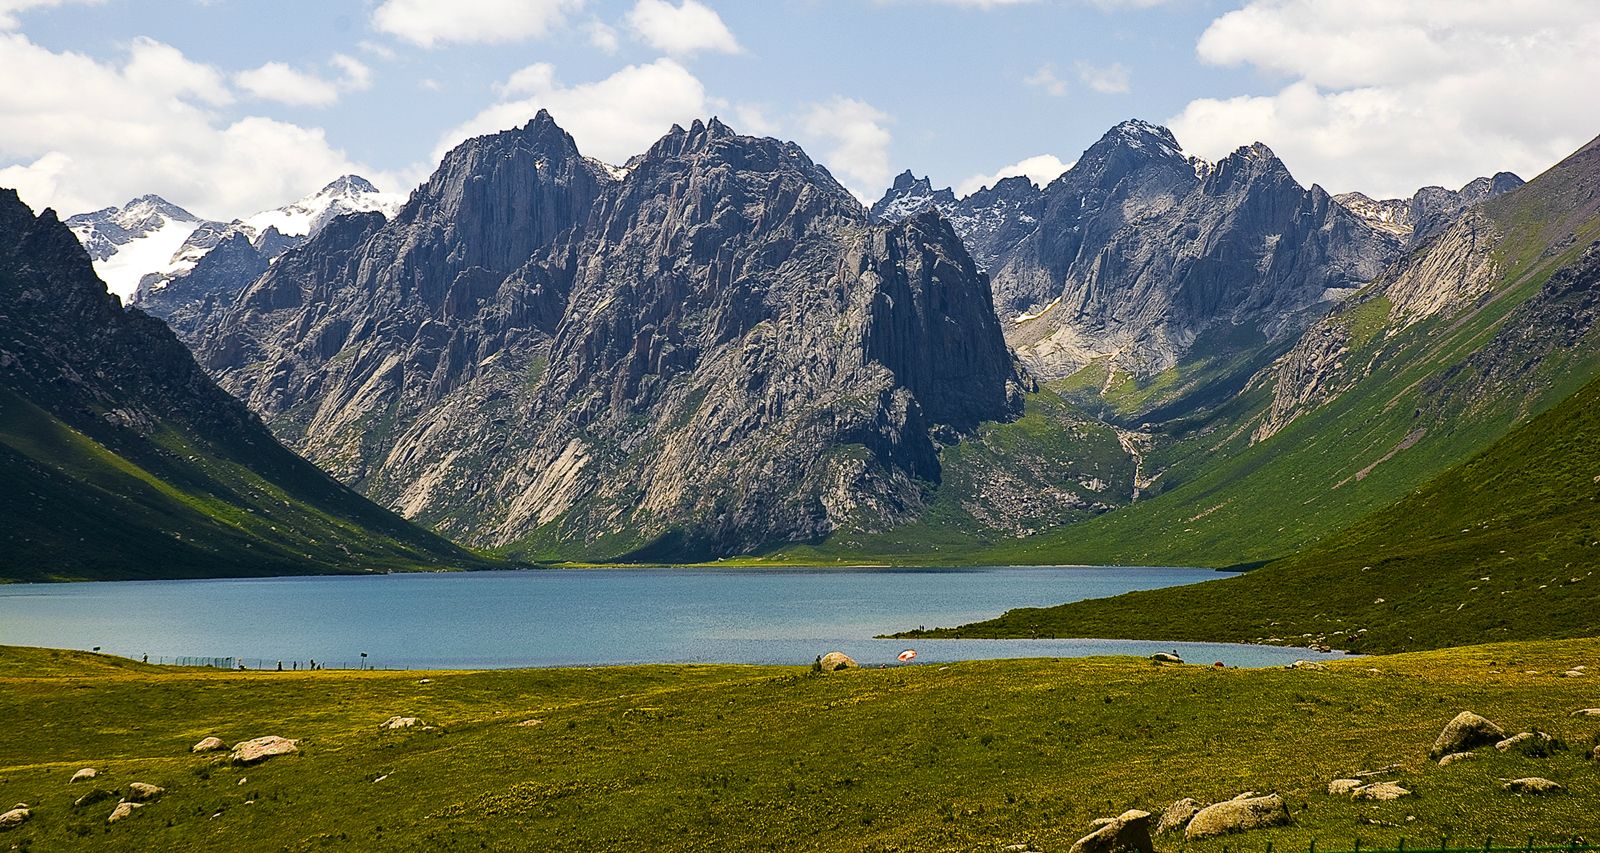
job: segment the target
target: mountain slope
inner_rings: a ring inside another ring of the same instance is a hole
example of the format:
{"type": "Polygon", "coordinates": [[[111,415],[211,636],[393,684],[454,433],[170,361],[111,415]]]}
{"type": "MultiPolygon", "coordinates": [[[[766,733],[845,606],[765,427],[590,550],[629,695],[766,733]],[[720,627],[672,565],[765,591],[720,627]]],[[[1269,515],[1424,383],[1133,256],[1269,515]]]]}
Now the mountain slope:
{"type": "Polygon", "coordinates": [[[986,555],[999,560],[1225,565],[1285,556],[1385,506],[1565,398],[1600,373],[1600,316],[1584,290],[1559,286],[1582,267],[1585,249],[1600,238],[1600,146],[1598,139],[1525,186],[1482,204],[1307,332],[1293,348],[1216,414],[1173,422],[1153,464],[1160,469],[1161,495],[1122,511],[986,555]]]}
{"type": "Polygon", "coordinates": [[[18,580],[230,576],[483,565],[473,556],[371,504],[283,448],[248,410],[212,384],[164,324],[134,309],[123,309],[94,274],[90,259],[72,232],[48,210],[36,218],[11,190],[0,191],[0,481],[0,504],[7,522],[0,534],[0,579],[18,580]]]}
{"type": "MultiPolygon", "coordinates": [[[[1232,578],[1186,588],[1139,593],[1051,608],[1013,611],[996,620],[955,629],[962,636],[1101,636],[1328,644],[1365,652],[1387,652],[1514,639],[1592,636],[1600,586],[1594,567],[1600,551],[1600,460],[1600,383],[1599,379],[1466,462],[1448,470],[1402,500],[1303,553],[1232,578]]],[[[1552,280],[1553,288],[1581,294],[1587,302],[1600,302],[1600,244],[1596,244],[1578,265],[1552,280]]]]}

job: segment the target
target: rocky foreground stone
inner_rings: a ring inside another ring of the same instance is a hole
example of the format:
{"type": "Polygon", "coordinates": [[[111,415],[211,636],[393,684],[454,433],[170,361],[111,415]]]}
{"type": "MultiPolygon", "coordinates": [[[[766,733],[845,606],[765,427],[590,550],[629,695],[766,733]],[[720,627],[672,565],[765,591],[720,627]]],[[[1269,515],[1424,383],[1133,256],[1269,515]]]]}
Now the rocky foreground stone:
{"type": "Polygon", "coordinates": [[[258,763],[277,756],[292,754],[299,752],[298,742],[273,735],[267,735],[235,744],[229,758],[235,764],[247,765],[258,763]]]}
{"type": "Polygon", "coordinates": [[[1186,840],[1196,840],[1237,832],[1286,825],[1292,820],[1284,799],[1278,793],[1262,796],[1246,796],[1212,805],[1200,810],[1188,823],[1185,832],[1186,840]]]}
{"type": "Polygon", "coordinates": [[[1494,744],[1506,738],[1504,730],[1493,722],[1471,711],[1462,711],[1446,725],[1434,742],[1429,754],[1430,758],[1436,759],[1451,753],[1469,752],[1478,747],[1494,744]]]}

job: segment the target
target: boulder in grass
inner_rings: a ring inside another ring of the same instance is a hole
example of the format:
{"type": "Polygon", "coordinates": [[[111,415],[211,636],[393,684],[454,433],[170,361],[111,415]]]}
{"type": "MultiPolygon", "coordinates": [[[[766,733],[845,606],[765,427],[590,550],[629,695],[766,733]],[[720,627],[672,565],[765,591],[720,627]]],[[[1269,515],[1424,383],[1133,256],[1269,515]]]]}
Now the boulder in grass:
{"type": "Polygon", "coordinates": [[[385,730],[393,730],[423,726],[423,721],[419,718],[415,717],[397,716],[391,717],[379,726],[385,730]]]}
{"type": "Polygon", "coordinates": [[[1334,796],[1347,796],[1349,795],[1364,784],[1361,780],[1357,779],[1344,778],[1330,781],[1328,788],[1328,794],[1334,796]]]}
{"type": "Polygon", "coordinates": [[[1572,716],[1600,716],[1600,708],[1588,708],[1584,709],[1580,709],[1572,713],[1572,716]]]}
{"type": "Polygon", "coordinates": [[[1160,664],[1184,664],[1183,658],[1175,654],[1163,652],[1159,652],[1151,655],[1151,660],[1160,664]]]}
{"type": "Polygon", "coordinates": [[[229,758],[235,764],[249,765],[275,757],[299,752],[298,742],[273,735],[268,735],[235,744],[229,758]]]}
{"type": "Polygon", "coordinates": [[[1448,754],[1439,758],[1438,762],[1439,766],[1443,767],[1463,761],[1475,759],[1477,754],[1469,752],[1458,752],[1448,754]]]}
{"type": "Polygon", "coordinates": [[[1196,840],[1231,833],[1290,824],[1292,820],[1285,801],[1279,794],[1229,800],[1209,806],[1197,813],[1187,825],[1185,836],[1187,840],[1196,840]]]}
{"type": "Polygon", "coordinates": [[[828,673],[851,668],[859,668],[857,662],[842,652],[836,651],[831,651],[818,657],[813,665],[813,670],[828,673]]]}
{"type": "Polygon", "coordinates": [[[1358,800],[1381,801],[1390,801],[1411,795],[1411,791],[1394,782],[1380,782],[1362,786],[1351,792],[1352,799],[1358,800]]]}
{"type": "Polygon", "coordinates": [[[225,742],[217,737],[211,736],[203,739],[190,748],[192,753],[205,753],[209,752],[222,751],[228,748],[225,742]]]}
{"type": "Polygon", "coordinates": [[[72,777],[70,782],[75,783],[89,781],[94,779],[98,776],[98,772],[96,768],[86,767],[77,771],[72,777]]]}
{"type": "Polygon", "coordinates": [[[22,825],[31,817],[31,811],[26,804],[18,804],[17,807],[0,814],[0,831],[13,829],[22,825]]]}
{"type": "Polygon", "coordinates": [[[1164,810],[1156,824],[1155,831],[1157,835],[1183,830],[1192,819],[1205,805],[1192,798],[1183,798],[1172,803],[1164,810]]]}
{"type": "Polygon", "coordinates": [[[1565,788],[1554,781],[1541,777],[1526,777],[1509,781],[1504,784],[1504,790],[1514,793],[1519,793],[1535,795],[1549,795],[1564,792],[1565,788]]]}
{"type": "Polygon", "coordinates": [[[134,782],[129,784],[129,793],[126,799],[132,802],[149,802],[159,798],[166,791],[162,787],[142,782],[134,782]]]}
{"type": "Polygon", "coordinates": [[[1074,843],[1068,853],[1154,853],[1151,835],[1151,813],[1135,809],[1126,811],[1114,819],[1110,819],[1093,832],[1074,843]]]}
{"type": "Polygon", "coordinates": [[[138,809],[143,807],[144,804],[126,801],[123,801],[118,804],[108,818],[106,823],[114,823],[124,819],[130,816],[138,809]]]}
{"type": "Polygon", "coordinates": [[[1496,743],[1506,738],[1504,730],[1488,719],[1469,711],[1462,711],[1445,726],[1435,741],[1429,755],[1435,759],[1451,753],[1470,751],[1478,747],[1496,743]]]}
{"type": "Polygon", "coordinates": [[[79,808],[96,803],[119,798],[116,792],[103,788],[95,788],[80,796],[74,803],[74,808],[79,808]]]}

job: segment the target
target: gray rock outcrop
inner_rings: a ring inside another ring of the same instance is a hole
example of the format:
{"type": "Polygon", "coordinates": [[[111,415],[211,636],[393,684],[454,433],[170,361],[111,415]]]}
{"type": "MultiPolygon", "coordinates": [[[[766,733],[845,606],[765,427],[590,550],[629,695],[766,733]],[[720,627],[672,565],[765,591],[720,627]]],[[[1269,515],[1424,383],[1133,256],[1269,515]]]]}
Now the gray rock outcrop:
{"type": "Polygon", "coordinates": [[[1505,733],[1499,726],[1485,718],[1469,711],[1462,711],[1445,726],[1436,739],[1429,753],[1430,758],[1436,759],[1450,753],[1467,752],[1479,747],[1496,743],[1505,738],[1505,733]]]}
{"type": "Polygon", "coordinates": [[[844,669],[859,668],[857,662],[842,652],[836,651],[831,651],[818,657],[813,665],[813,669],[822,672],[833,672],[844,669]]]}
{"type": "Polygon", "coordinates": [[[1165,808],[1156,824],[1154,832],[1157,836],[1184,830],[1191,819],[1204,808],[1204,804],[1192,798],[1182,798],[1170,804],[1165,808]]]}
{"type": "Polygon", "coordinates": [[[1270,794],[1263,796],[1238,798],[1209,806],[1197,813],[1187,825],[1185,834],[1188,840],[1195,840],[1226,834],[1288,824],[1292,821],[1286,803],[1280,795],[1270,794]]]}
{"type": "Polygon", "coordinates": [[[1152,815],[1148,812],[1135,809],[1126,811],[1117,817],[1106,821],[1093,832],[1077,840],[1070,849],[1068,853],[1154,853],[1151,833],[1152,815]]]}
{"type": "Polygon", "coordinates": [[[293,754],[299,751],[298,742],[273,735],[267,735],[235,744],[229,759],[236,764],[247,765],[257,763],[278,756],[293,754]]]}

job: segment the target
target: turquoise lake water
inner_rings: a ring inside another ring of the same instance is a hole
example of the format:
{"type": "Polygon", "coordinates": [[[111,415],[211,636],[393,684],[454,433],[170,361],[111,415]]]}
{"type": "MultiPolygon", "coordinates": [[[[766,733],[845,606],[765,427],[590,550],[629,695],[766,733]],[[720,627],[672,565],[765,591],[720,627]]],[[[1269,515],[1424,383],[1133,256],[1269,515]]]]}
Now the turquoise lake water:
{"type": "Polygon", "coordinates": [[[952,569],[599,569],[0,586],[0,644],[92,649],[158,662],[176,656],[235,657],[270,666],[314,659],[336,667],[367,663],[378,668],[485,668],[691,662],[805,664],[828,650],[843,650],[865,665],[892,664],[903,648],[914,647],[918,664],[965,659],[1133,654],[1178,650],[1188,661],[1262,667],[1316,655],[1303,649],[1217,644],[1100,640],[875,640],[875,635],[925,626],[950,626],[993,617],[1012,607],[1037,606],[1216,579],[1219,573],[1204,569],[1079,567],[956,568],[952,569]]]}

